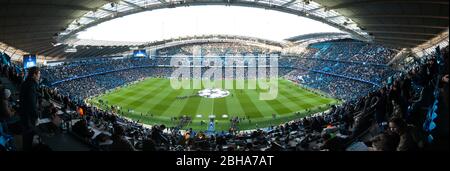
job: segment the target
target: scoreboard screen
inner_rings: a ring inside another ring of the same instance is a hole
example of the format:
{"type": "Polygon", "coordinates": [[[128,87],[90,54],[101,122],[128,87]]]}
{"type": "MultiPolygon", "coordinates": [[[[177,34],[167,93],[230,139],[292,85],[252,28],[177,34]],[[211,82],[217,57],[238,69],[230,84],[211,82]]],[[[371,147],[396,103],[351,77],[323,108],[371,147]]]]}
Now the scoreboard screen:
{"type": "Polygon", "coordinates": [[[25,69],[36,66],[36,55],[24,55],[23,58],[23,68],[25,69]]]}
{"type": "Polygon", "coordinates": [[[146,50],[134,50],[133,55],[133,57],[147,57],[148,56],[146,52],[146,50]]]}

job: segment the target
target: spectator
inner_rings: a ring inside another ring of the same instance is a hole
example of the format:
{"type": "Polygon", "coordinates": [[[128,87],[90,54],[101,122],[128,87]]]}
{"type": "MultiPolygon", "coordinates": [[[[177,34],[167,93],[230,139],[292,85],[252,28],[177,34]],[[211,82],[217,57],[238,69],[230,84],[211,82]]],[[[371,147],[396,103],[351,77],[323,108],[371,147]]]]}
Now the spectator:
{"type": "Polygon", "coordinates": [[[88,127],[87,122],[85,119],[81,119],[81,120],[75,123],[72,129],[74,133],[75,133],[83,138],[83,139],[88,140],[94,135],[94,132],[90,131],[88,127]]]}
{"type": "Polygon", "coordinates": [[[38,83],[40,79],[40,69],[36,67],[28,68],[28,73],[25,82],[23,82],[20,88],[20,95],[21,115],[20,115],[24,130],[23,131],[23,149],[26,151],[31,151],[33,143],[33,138],[35,134],[35,128],[38,117],[38,83]]]}
{"type": "Polygon", "coordinates": [[[400,118],[393,118],[389,121],[389,125],[390,131],[392,131],[395,135],[399,136],[399,142],[395,149],[398,151],[408,151],[417,150],[418,148],[417,142],[414,139],[414,133],[410,132],[412,131],[404,120],[400,118]]]}
{"type": "Polygon", "coordinates": [[[384,122],[386,121],[386,103],[387,99],[386,94],[386,88],[384,87],[380,89],[379,94],[378,93],[379,100],[376,106],[375,117],[376,121],[379,126],[384,122]]]}
{"type": "Polygon", "coordinates": [[[8,99],[11,93],[8,89],[4,89],[2,85],[0,83],[0,122],[6,122],[10,117],[14,115],[14,114],[11,110],[8,101],[8,99]]]}
{"type": "Polygon", "coordinates": [[[125,131],[123,127],[119,125],[116,125],[114,128],[114,132],[112,136],[113,143],[110,148],[113,151],[136,151],[134,147],[130,141],[125,137],[125,131]]]}

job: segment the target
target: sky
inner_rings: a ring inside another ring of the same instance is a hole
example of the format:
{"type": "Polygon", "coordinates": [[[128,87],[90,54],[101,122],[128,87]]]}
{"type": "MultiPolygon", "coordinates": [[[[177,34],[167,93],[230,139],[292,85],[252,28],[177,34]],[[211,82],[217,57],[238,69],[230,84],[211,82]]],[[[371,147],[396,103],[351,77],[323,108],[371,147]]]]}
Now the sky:
{"type": "Polygon", "coordinates": [[[280,41],[295,36],[312,33],[323,32],[342,32],[336,28],[317,21],[291,14],[270,10],[246,7],[224,6],[195,6],[193,7],[182,7],[167,9],[163,9],[138,13],[109,21],[87,29],[87,30],[79,33],[78,38],[85,39],[117,41],[145,42],[188,36],[214,34],[236,35],[254,37],[276,41],[280,41]]]}

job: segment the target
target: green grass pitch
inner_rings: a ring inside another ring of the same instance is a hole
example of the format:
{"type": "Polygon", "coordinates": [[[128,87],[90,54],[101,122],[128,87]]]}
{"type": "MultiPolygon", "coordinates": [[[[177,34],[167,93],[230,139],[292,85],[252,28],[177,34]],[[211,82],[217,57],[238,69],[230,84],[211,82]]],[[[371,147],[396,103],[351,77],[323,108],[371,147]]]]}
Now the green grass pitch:
{"type": "Polygon", "coordinates": [[[196,95],[200,89],[172,89],[169,79],[159,78],[149,78],[143,81],[116,89],[102,95],[92,98],[89,102],[98,107],[105,109],[112,105],[120,107],[120,112],[126,117],[139,122],[150,125],[159,124],[164,124],[169,127],[177,125],[179,121],[171,121],[172,117],[187,115],[193,117],[193,122],[182,129],[207,130],[208,124],[201,124],[201,121],[209,122],[208,115],[216,115],[216,122],[215,127],[216,131],[228,130],[230,126],[230,118],[236,116],[243,118],[251,118],[241,121],[238,125],[239,130],[243,130],[267,127],[310,115],[319,112],[327,110],[330,105],[340,103],[339,101],[316,92],[309,91],[287,80],[281,79],[278,80],[278,94],[276,99],[272,100],[259,100],[259,94],[265,90],[258,89],[231,89],[228,97],[212,99],[201,97],[193,97],[182,99],[178,99],[175,97],[196,95]],[[99,102],[99,100],[105,102],[102,106],[99,102]],[[228,115],[228,119],[223,117],[224,114],[228,115]],[[276,114],[275,119],[272,114],[276,114]],[[199,118],[197,115],[203,115],[199,118]]]}

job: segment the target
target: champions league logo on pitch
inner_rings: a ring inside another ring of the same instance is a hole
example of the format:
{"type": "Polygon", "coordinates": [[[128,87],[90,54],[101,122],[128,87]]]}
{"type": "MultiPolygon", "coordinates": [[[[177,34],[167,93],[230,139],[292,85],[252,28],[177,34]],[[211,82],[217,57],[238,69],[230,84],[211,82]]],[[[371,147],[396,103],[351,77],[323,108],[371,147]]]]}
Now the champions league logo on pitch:
{"type": "Polygon", "coordinates": [[[228,91],[219,89],[215,88],[217,89],[207,89],[199,91],[198,94],[199,96],[207,98],[221,98],[226,97],[231,93],[228,91]]]}
{"type": "Polygon", "coordinates": [[[225,57],[213,56],[198,57],[186,56],[182,56],[172,57],[170,65],[174,67],[175,69],[170,78],[171,85],[173,89],[205,89],[199,92],[204,95],[203,97],[209,96],[222,95],[217,91],[214,92],[210,90],[227,90],[234,89],[238,90],[249,89],[258,89],[260,100],[272,100],[276,98],[278,94],[278,54],[262,55],[261,54],[257,56],[229,56],[225,57]]]}

